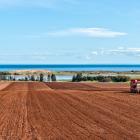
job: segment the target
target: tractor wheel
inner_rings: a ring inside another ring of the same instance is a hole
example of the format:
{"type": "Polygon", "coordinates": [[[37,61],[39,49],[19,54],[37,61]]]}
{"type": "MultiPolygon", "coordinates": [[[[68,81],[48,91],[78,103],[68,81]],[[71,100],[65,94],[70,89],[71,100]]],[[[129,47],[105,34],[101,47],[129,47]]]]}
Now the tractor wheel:
{"type": "Polygon", "coordinates": [[[131,91],[129,91],[133,94],[136,94],[138,92],[135,90],[131,89],[131,91]]]}

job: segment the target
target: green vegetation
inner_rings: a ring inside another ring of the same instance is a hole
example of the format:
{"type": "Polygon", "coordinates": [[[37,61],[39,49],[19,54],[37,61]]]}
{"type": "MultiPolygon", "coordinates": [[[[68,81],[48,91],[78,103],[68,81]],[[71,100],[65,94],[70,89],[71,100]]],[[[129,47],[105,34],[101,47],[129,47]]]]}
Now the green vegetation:
{"type": "Polygon", "coordinates": [[[82,73],[78,73],[78,74],[73,76],[72,81],[73,82],[87,81],[91,81],[106,82],[126,82],[130,80],[130,77],[126,76],[100,76],[102,75],[96,76],[83,76],[82,73]]]}
{"type": "Polygon", "coordinates": [[[42,74],[40,74],[40,82],[43,82],[44,80],[44,75],[42,74]]]}
{"type": "Polygon", "coordinates": [[[0,72],[0,80],[11,81],[37,81],[44,82],[48,81],[49,82],[58,80],[56,79],[56,75],[55,74],[51,74],[45,75],[42,73],[41,73],[38,75],[33,74],[31,75],[17,75],[6,72],[0,72]]]}
{"type": "Polygon", "coordinates": [[[10,73],[8,72],[0,72],[0,75],[10,75],[10,73]]]}
{"type": "Polygon", "coordinates": [[[51,80],[54,81],[56,81],[56,77],[55,74],[52,74],[51,76],[51,80]]]}

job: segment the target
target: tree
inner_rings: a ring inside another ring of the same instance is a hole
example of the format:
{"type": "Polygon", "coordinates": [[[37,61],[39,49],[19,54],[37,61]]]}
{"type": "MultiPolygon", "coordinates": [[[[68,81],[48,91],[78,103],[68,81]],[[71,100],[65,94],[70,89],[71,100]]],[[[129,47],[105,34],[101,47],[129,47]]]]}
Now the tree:
{"type": "Polygon", "coordinates": [[[11,82],[12,80],[12,76],[10,74],[9,79],[11,82]]]}
{"type": "Polygon", "coordinates": [[[72,80],[72,82],[75,82],[76,81],[76,77],[77,76],[73,75],[72,80]]]}
{"type": "Polygon", "coordinates": [[[82,73],[78,73],[76,76],[76,81],[78,82],[82,81],[82,76],[83,78],[82,73]]]}
{"type": "Polygon", "coordinates": [[[13,78],[13,81],[16,81],[15,75],[13,78]]]}
{"type": "Polygon", "coordinates": [[[82,79],[82,81],[87,81],[87,76],[83,76],[82,79]]]}
{"type": "Polygon", "coordinates": [[[36,81],[40,81],[40,76],[37,76],[36,81]]]}
{"type": "Polygon", "coordinates": [[[25,77],[25,81],[28,81],[28,79],[29,78],[25,77]]]}
{"type": "Polygon", "coordinates": [[[56,81],[56,77],[55,74],[52,74],[51,76],[51,80],[54,81],[56,81]]]}
{"type": "Polygon", "coordinates": [[[7,80],[6,75],[2,75],[2,80],[7,80]]]}
{"type": "Polygon", "coordinates": [[[35,81],[35,78],[33,74],[31,77],[31,81],[35,81]]]}
{"type": "Polygon", "coordinates": [[[47,79],[50,83],[51,80],[51,78],[50,74],[48,74],[47,79]]]}
{"type": "Polygon", "coordinates": [[[43,82],[44,78],[44,75],[42,74],[40,74],[40,82],[43,82]]]}

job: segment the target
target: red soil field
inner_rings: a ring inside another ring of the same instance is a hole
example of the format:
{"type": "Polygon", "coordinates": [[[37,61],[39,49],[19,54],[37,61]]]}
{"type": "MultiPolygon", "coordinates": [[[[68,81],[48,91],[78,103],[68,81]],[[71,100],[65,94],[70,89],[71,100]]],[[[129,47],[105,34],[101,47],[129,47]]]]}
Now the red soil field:
{"type": "Polygon", "coordinates": [[[0,82],[0,90],[1,90],[5,89],[9,84],[10,86],[10,82],[0,82]]]}
{"type": "Polygon", "coordinates": [[[60,82],[60,83],[55,82],[53,83],[46,83],[47,85],[48,86],[53,89],[59,89],[74,90],[79,90],[94,91],[127,91],[128,93],[129,89],[129,84],[127,83],[104,83],[106,82],[102,83],[95,83],[91,82],[79,83],[64,82],[60,82]]]}
{"type": "MultiPolygon", "coordinates": [[[[123,140],[140,140],[140,95],[130,95],[129,90],[129,84],[125,84],[101,83],[50,83],[26,82],[15,82],[7,84],[4,88],[0,88],[0,140],[56,140],[123,140]]],[[[4,83],[0,83],[0,86],[4,83]]]]}

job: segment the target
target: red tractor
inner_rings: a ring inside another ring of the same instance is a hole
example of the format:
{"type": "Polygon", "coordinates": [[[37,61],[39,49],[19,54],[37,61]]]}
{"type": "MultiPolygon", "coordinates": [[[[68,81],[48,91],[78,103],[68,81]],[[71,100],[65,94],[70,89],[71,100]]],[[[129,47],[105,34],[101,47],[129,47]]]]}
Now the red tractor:
{"type": "Polygon", "coordinates": [[[140,93],[140,79],[136,79],[138,80],[131,80],[130,87],[131,94],[132,93],[140,93]]]}

